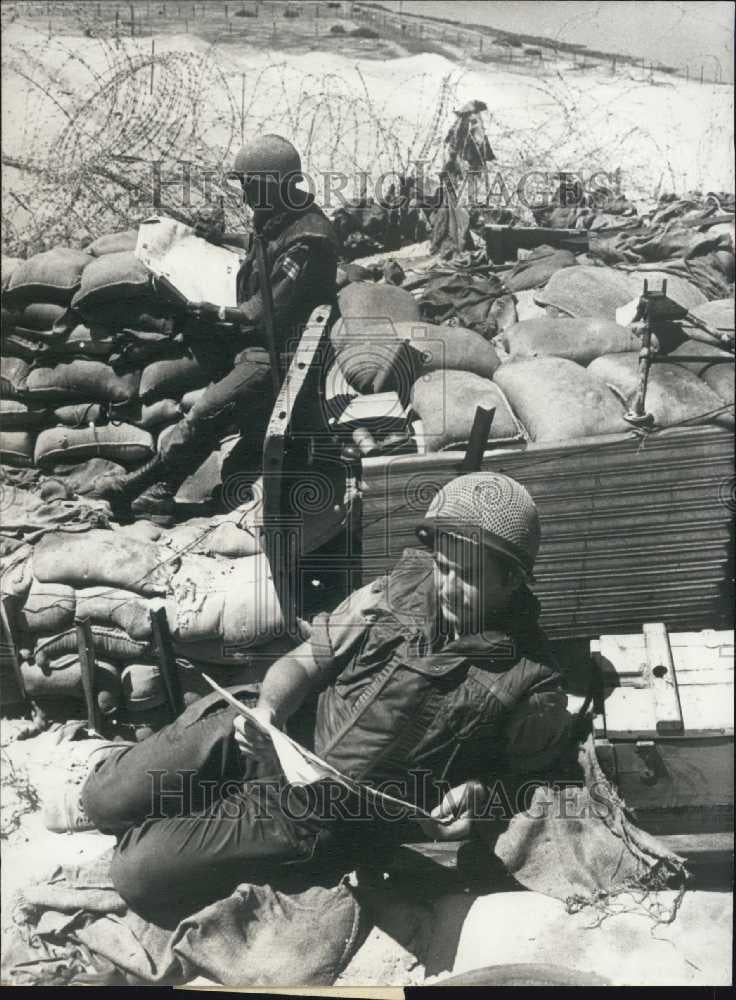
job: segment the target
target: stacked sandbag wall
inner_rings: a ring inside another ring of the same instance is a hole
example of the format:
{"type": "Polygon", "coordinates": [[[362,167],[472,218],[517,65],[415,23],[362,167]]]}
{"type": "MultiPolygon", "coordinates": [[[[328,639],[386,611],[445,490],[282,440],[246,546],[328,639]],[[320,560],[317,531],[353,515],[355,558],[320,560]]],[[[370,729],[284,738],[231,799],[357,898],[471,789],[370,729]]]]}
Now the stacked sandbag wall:
{"type": "Polygon", "coordinates": [[[45,472],[66,473],[92,459],[105,462],[105,471],[134,470],[155,454],[158,433],[183,417],[210,379],[187,350],[177,327],[176,309],[154,291],[149,272],[134,255],[137,233],[132,230],[98,238],[83,251],[59,247],[24,260],[2,257],[2,378],[0,382],[0,462],[15,467],[35,467],[45,472]]]}

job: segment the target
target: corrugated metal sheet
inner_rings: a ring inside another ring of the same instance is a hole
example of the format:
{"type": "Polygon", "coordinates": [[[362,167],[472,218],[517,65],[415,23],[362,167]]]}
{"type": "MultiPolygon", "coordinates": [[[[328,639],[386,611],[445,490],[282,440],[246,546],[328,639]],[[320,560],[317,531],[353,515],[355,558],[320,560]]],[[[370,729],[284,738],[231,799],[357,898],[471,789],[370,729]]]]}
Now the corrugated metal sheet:
{"type": "MultiPolygon", "coordinates": [[[[558,446],[531,445],[487,453],[482,467],[501,471],[524,483],[538,504],[542,526],[542,544],[535,571],[535,591],[543,604],[543,624],[552,638],[588,637],[640,628],[644,622],[658,621],[693,629],[729,624],[732,596],[728,579],[733,540],[733,435],[724,429],[701,427],[666,431],[641,439],[635,434],[588,439],[558,446]]],[[[413,528],[437,489],[456,475],[461,453],[443,453],[426,457],[410,456],[367,460],[364,464],[365,490],[362,513],[363,582],[367,582],[390,568],[405,547],[417,544],[413,528]]]]}

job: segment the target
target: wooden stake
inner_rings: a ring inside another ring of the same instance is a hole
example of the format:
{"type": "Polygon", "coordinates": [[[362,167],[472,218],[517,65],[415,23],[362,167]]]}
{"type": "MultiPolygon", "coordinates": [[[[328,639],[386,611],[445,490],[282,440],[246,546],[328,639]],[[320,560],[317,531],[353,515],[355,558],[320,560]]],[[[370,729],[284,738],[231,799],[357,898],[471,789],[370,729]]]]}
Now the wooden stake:
{"type": "Polygon", "coordinates": [[[2,627],[3,640],[7,645],[10,657],[14,675],[19,692],[21,700],[25,700],[27,697],[16,645],[14,641],[12,626],[12,611],[11,598],[5,595],[0,601],[0,623],[2,627]]]}
{"type": "Polygon", "coordinates": [[[240,123],[241,145],[244,143],[244,125],[245,103],[245,73],[241,73],[241,106],[240,123]]]}
{"type": "Polygon", "coordinates": [[[150,94],[153,94],[154,88],[154,81],[155,59],[155,41],[153,38],[151,41],[151,62],[150,85],[150,94]]]}
{"type": "Polygon", "coordinates": [[[87,711],[88,729],[97,734],[101,733],[101,715],[96,696],[96,663],[94,651],[94,642],[90,624],[88,619],[76,619],[75,622],[82,684],[87,711]]]}
{"type": "Polygon", "coordinates": [[[160,608],[150,613],[153,636],[160,668],[161,675],[165,690],[172,721],[176,719],[184,708],[183,699],[176,661],[165,609],[160,608]]]}

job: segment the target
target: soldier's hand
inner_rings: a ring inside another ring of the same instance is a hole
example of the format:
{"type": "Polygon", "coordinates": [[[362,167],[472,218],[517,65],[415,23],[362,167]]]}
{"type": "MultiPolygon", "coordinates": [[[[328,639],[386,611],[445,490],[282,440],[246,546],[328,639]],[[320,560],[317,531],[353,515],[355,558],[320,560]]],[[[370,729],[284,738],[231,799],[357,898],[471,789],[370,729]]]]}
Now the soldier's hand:
{"type": "Polygon", "coordinates": [[[187,306],[187,311],[191,317],[197,320],[216,320],[219,316],[219,307],[214,304],[206,302],[189,302],[187,306]]]}
{"type": "MultiPolygon", "coordinates": [[[[272,741],[267,734],[250,717],[237,715],[233,721],[234,737],[237,744],[245,759],[245,778],[251,776],[257,764],[266,765],[268,770],[272,770],[272,766],[276,761],[276,756],[272,741]]],[[[266,724],[273,724],[273,713],[267,707],[257,706],[251,711],[266,724]]]]}
{"type": "Polygon", "coordinates": [[[452,841],[468,839],[472,834],[474,825],[481,820],[484,808],[488,801],[488,791],[479,781],[470,781],[453,788],[445,795],[441,802],[431,813],[432,818],[443,822],[419,819],[422,830],[437,841],[452,841]]]}

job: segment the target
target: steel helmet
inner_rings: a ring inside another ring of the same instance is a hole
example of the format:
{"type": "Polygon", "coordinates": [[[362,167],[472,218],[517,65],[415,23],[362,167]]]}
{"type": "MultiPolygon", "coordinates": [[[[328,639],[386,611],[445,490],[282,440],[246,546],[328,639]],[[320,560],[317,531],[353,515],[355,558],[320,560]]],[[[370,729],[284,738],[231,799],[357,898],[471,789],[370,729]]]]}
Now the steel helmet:
{"type": "Polygon", "coordinates": [[[469,538],[476,538],[495,552],[509,559],[522,569],[527,576],[531,576],[540,541],[540,525],[536,505],[527,490],[519,483],[507,476],[491,471],[473,473],[456,478],[441,488],[432,501],[423,520],[417,528],[419,539],[426,543],[439,530],[469,538]]]}
{"type": "Polygon", "coordinates": [[[303,175],[300,155],[295,147],[283,137],[275,134],[264,134],[256,137],[242,146],[234,159],[233,173],[242,177],[264,175],[280,183],[286,179],[301,180],[303,175]]]}

